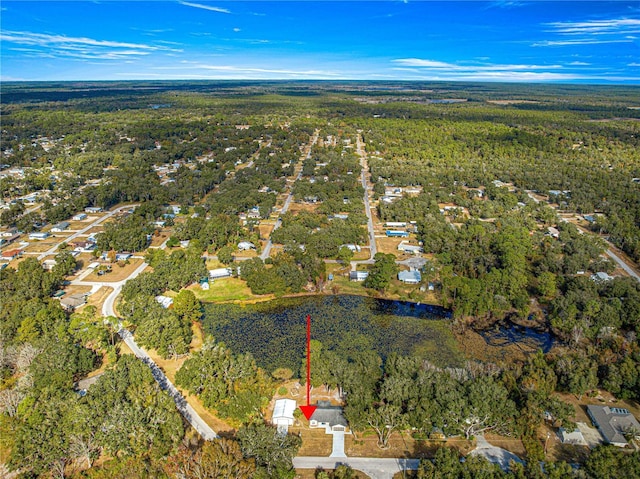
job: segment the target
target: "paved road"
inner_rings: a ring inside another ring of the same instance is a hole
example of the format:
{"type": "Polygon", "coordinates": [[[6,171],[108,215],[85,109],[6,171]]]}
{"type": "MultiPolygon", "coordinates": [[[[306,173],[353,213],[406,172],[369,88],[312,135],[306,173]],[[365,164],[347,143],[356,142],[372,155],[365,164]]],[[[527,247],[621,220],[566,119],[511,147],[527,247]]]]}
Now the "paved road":
{"type": "Polygon", "coordinates": [[[121,327],[118,333],[123,340],[139,359],[141,359],[151,370],[153,376],[162,388],[167,391],[174,400],[179,411],[197,432],[206,440],[212,440],[219,437],[203,419],[198,414],[169,380],[164,373],[153,361],[144,350],[140,348],[134,340],[131,332],[126,329],[121,327]]]}
{"type": "Polygon", "coordinates": [[[76,232],[72,235],[65,239],[59,242],[54,246],[48,250],[42,253],[38,256],[38,260],[43,260],[47,256],[57,253],[58,248],[60,244],[64,242],[69,243],[92,228],[100,224],[110,218],[117,213],[124,209],[127,209],[138,206],[137,204],[128,205],[122,206],[108,213],[84,228],[76,232]]]}
{"type": "MultiPolygon", "coordinates": [[[[606,251],[607,256],[611,258],[626,272],[633,278],[640,282],[640,275],[626,262],[614,251],[613,246],[610,242],[605,239],[600,237],[607,245],[609,247],[606,251]]],[[[578,225],[574,220],[570,222],[575,225],[581,234],[593,234],[592,232],[578,225]]],[[[564,221],[570,221],[565,219],[564,221]]]]}
{"type": "Polygon", "coordinates": [[[627,264],[618,256],[610,249],[606,250],[606,254],[610,257],[625,271],[632,277],[636,279],[636,280],[640,282],[640,276],[627,264]]]}
{"type": "Polygon", "coordinates": [[[368,165],[366,159],[366,153],[361,135],[358,133],[357,140],[357,152],[359,155],[362,168],[361,176],[362,184],[364,191],[364,198],[365,210],[368,220],[368,226],[370,246],[370,261],[372,260],[377,252],[373,223],[369,199],[368,183],[366,179],[366,175],[368,172],[368,165]]]}
{"type": "MultiPolygon", "coordinates": [[[[138,346],[133,337],[132,333],[120,325],[118,333],[122,339],[138,358],[142,360],[151,370],[152,374],[163,390],[166,390],[175,401],[177,409],[197,432],[206,440],[211,440],[218,437],[214,430],[203,420],[161,370],[149,356],[146,351],[138,346]]],[[[142,263],[133,271],[129,277],[121,281],[109,283],[103,282],[96,282],[72,281],[72,284],[87,285],[97,285],[113,287],[113,290],[105,300],[102,309],[102,314],[106,317],[110,316],[117,317],[114,307],[115,300],[119,295],[123,286],[127,281],[136,277],[149,265],[146,263],[142,263]]],[[[163,250],[166,246],[166,241],[159,247],[163,250]]]]}
{"type": "MultiPolygon", "coordinates": [[[[288,210],[293,199],[293,185],[302,177],[302,170],[301,168],[290,187],[290,191],[283,205],[280,215],[284,215],[288,210]]],[[[273,245],[271,239],[269,238],[260,255],[260,259],[264,260],[269,257],[273,245]]],[[[307,153],[305,157],[307,159],[311,157],[312,148],[317,141],[319,134],[319,130],[316,130],[313,135],[309,144],[307,153]]],[[[281,226],[281,220],[278,218],[272,231],[273,232],[281,226]]]]}
{"type": "Polygon", "coordinates": [[[404,470],[417,470],[419,463],[419,459],[389,458],[351,458],[305,457],[294,457],[293,462],[295,469],[315,469],[319,468],[330,469],[334,469],[340,465],[348,465],[352,468],[363,472],[368,475],[371,479],[392,479],[395,474],[404,470]]]}

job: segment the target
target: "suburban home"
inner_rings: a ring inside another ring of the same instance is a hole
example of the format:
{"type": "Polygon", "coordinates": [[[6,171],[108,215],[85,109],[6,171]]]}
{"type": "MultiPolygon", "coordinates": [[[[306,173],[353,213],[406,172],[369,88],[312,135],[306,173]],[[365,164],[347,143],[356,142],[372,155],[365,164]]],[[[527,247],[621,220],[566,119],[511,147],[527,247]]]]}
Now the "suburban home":
{"type": "Polygon", "coordinates": [[[71,243],[74,248],[74,251],[81,252],[89,252],[94,251],[97,245],[93,242],[85,241],[77,241],[71,243]]]}
{"type": "Polygon", "coordinates": [[[77,308],[85,304],[86,304],[86,294],[82,293],[74,294],[65,297],[60,300],[61,306],[67,311],[73,311],[77,308]]]}
{"type": "Polygon", "coordinates": [[[120,253],[117,253],[115,257],[115,260],[118,261],[125,261],[131,258],[132,257],[132,253],[124,252],[120,253]]]}
{"type": "Polygon", "coordinates": [[[355,253],[355,252],[359,252],[361,251],[361,247],[359,245],[353,244],[344,244],[340,246],[340,249],[344,247],[355,253]]]}
{"type": "Polygon", "coordinates": [[[386,230],[386,232],[385,232],[387,237],[402,237],[404,238],[409,236],[409,233],[405,231],[397,230],[386,230]]]}
{"type": "Polygon", "coordinates": [[[386,227],[391,228],[397,228],[406,227],[408,223],[404,222],[387,222],[383,225],[386,227]]]}
{"type": "Polygon", "coordinates": [[[610,281],[614,279],[614,277],[609,275],[605,272],[598,272],[590,276],[591,280],[597,283],[601,283],[610,281]]]}
{"type": "Polygon", "coordinates": [[[70,225],[71,224],[67,221],[63,221],[53,226],[51,230],[53,232],[62,232],[68,229],[70,225]]]}
{"type": "Polygon", "coordinates": [[[230,268],[219,268],[215,269],[209,270],[209,278],[213,279],[224,278],[232,276],[232,269],[230,268]]]}
{"type": "Polygon", "coordinates": [[[87,213],[92,214],[98,213],[102,212],[103,209],[100,207],[86,207],[84,211],[87,213]]]}
{"type": "Polygon", "coordinates": [[[17,257],[21,256],[22,254],[22,250],[18,249],[14,249],[6,251],[5,251],[1,253],[1,256],[3,260],[8,260],[10,261],[17,257]]]}
{"type": "Polygon", "coordinates": [[[49,271],[52,270],[57,263],[58,262],[54,259],[46,259],[48,260],[44,260],[42,264],[44,269],[49,271]]]}
{"type": "Polygon", "coordinates": [[[85,213],[81,213],[74,215],[72,218],[72,220],[77,221],[81,221],[86,219],[87,218],[87,214],[85,213]]]}
{"type": "Polygon", "coordinates": [[[276,426],[279,433],[286,434],[288,430],[288,427],[294,425],[294,412],[297,407],[296,401],[291,399],[279,399],[276,400],[271,420],[272,424],[276,426]]]}
{"type": "Polygon", "coordinates": [[[342,413],[342,407],[338,406],[332,406],[330,401],[324,401],[320,400],[317,404],[317,408],[309,419],[309,426],[312,428],[324,428],[327,434],[329,434],[334,431],[346,431],[348,424],[342,413]]]}
{"type": "Polygon", "coordinates": [[[418,254],[423,252],[423,248],[421,246],[417,245],[412,245],[405,241],[403,241],[398,245],[397,249],[404,252],[414,254],[418,254]]]}
{"type": "Polygon", "coordinates": [[[365,271],[360,270],[356,271],[350,271],[349,277],[350,281],[359,281],[357,282],[365,281],[369,274],[369,271],[365,271]]]}
{"type": "Polygon", "coordinates": [[[589,222],[590,223],[594,223],[596,222],[596,218],[592,215],[584,215],[583,217],[585,221],[589,222]]]}
{"type": "Polygon", "coordinates": [[[348,213],[337,213],[339,214],[335,214],[331,217],[328,218],[330,219],[339,219],[344,220],[348,219],[349,215],[348,213]]]}
{"type": "Polygon", "coordinates": [[[547,235],[548,235],[556,239],[558,239],[560,235],[560,233],[558,229],[554,227],[548,227],[547,230],[547,235]]]}
{"type": "Polygon", "coordinates": [[[595,405],[587,405],[587,412],[593,423],[597,428],[603,437],[606,443],[620,447],[625,447],[628,443],[625,436],[640,437],[640,424],[632,414],[627,409],[614,407],[595,405]]]}
{"type": "Polygon", "coordinates": [[[163,308],[167,309],[171,306],[173,305],[173,298],[168,297],[166,296],[160,295],[155,297],[155,299],[163,308]]]}
{"type": "Polygon", "coordinates": [[[399,280],[407,284],[416,284],[420,283],[421,279],[421,273],[417,270],[413,270],[409,271],[400,271],[397,276],[399,280]]]}
{"type": "Polygon", "coordinates": [[[254,244],[252,242],[246,241],[240,241],[237,246],[240,251],[251,250],[256,248],[254,244]]]}
{"type": "Polygon", "coordinates": [[[62,232],[68,229],[70,225],[71,224],[67,221],[63,221],[56,224],[51,228],[51,232],[62,232]]]}
{"type": "Polygon", "coordinates": [[[0,231],[0,237],[10,237],[15,235],[18,234],[18,230],[16,227],[12,227],[5,230],[0,231]]]}
{"type": "Polygon", "coordinates": [[[29,233],[29,240],[42,240],[46,239],[51,235],[47,232],[32,232],[34,233],[29,233]]]}

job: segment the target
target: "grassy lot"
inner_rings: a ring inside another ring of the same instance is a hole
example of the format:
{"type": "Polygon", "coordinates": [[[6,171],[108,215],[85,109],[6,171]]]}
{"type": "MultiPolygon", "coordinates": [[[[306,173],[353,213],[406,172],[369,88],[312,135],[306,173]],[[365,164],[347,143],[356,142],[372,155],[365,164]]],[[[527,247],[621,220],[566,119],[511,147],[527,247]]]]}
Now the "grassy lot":
{"type": "Polygon", "coordinates": [[[150,246],[153,247],[159,247],[163,242],[169,238],[172,232],[171,229],[164,229],[157,235],[153,234],[150,246]]]}
{"type": "Polygon", "coordinates": [[[97,291],[93,294],[88,297],[87,304],[95,306],[101,312],[102,305],[107,296],[112,292],[113,288],[104,286],[97,291]]]}
{"type": "Polygon", "coordinates": [[[250,289],[246,286],[246,282],[237,278],[224,278],[210,282],[210,289],[206,291],[201,289],[200,285],[191,285],[188,289],[192,290],[198,299],[204,302],[226,302],[260,300],[260,301],[274,299],[275,295],[253,295],[250,289]]]}
{"type": "Polygon", "coordinates": [[[143,263],[143,260],[139,258],[129,258],[129,264],[123,263],[125,265],[120,267],[120,262],[113,263],[111,272],[98,277],[97,272],[93,272],[84,278],[85,281],[114,282],[120,281],[129,277],[134,270],[143,263]]]}

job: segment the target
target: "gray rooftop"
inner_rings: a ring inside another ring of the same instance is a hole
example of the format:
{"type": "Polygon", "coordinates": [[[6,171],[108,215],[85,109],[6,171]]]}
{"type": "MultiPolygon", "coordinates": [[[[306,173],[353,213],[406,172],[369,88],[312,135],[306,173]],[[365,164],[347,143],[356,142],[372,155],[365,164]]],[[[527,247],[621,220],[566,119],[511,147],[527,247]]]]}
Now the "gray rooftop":
{"type": "Polygon", "coordinates": [[[348,424],[342,413],[342,407],[338,406],[332,406],[329,401],[318,401],[318,405],[310,419],[318,422],[319,423],[328,423],[330,427],[338,425],[346,427],[348,426],[348,424]]]}
{"type": "Polygon", "coordinates": [[[628,440],[623,436],[627,433],[640,434],[640,424],[632,414],[627,409],[595,405],[587,405],[587,411],[594,422],[607,442],[613,444],[626,444],[628,440]]]}

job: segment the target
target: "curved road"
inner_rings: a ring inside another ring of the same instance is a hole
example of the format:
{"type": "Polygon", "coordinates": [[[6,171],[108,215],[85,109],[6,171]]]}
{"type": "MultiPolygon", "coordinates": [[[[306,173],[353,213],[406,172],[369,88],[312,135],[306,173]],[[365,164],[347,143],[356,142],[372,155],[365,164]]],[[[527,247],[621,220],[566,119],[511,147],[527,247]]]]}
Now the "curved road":
{"type": "MultiPolygon", "coordinates": [[[[212,440],[218,437],[216,433],[198,414],[171,382],[164,373],[142,348],[138,346],[133,337],[132,333],[125,328],[119,322],[119,329],[118,334],[122,339],[138,358],[142,360],[151,370],[153,376],[163,390],[167,391],[174,400],[178,410],[195,430],[206,440],[212,440]]],[[[108,295],[103,304],[102,309],[102,315],[106,317],[112,316],[117,317],[114,307],[115,301],[121,292],[123,286],[127,281],[136,277],[144,271],[148,264],[143,262],[130,274],[128,278],[118,282],[94,282],[75,280],[71,283],[76,285],[97,286],[103,286],[112,287],[113,291],[108,295]]],[[[163,249],[166,247],[166,241],[159,247],[163,249]]]]}

